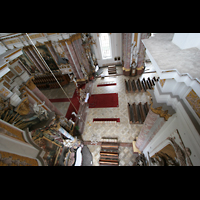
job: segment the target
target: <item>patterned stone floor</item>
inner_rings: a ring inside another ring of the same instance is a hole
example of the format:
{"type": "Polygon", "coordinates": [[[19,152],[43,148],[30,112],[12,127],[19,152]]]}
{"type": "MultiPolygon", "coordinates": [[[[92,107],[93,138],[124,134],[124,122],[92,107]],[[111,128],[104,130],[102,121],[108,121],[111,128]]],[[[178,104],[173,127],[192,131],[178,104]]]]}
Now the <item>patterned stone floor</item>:
{"type": "MultiPolygon", "coordinates": [[[[125,88],[124,79],[128,80],[129,79],[131,80],[145,77],[146,78],[155,76],[155,73],[145,73],[140,76],[132,77],[121,75],[119,75],[123,73],[121,66],[117,66],[117,76],[113,76],[102,78],[97,78],[93,81],[92,86],[92,94],[114,93],[118,93],[118,97],[119,107],[113,108],[90,108],[89,109],[87,105],[87,116],[85,120],[85,124],[84,129],[82,133],[82,137],[84,141],[91,141],[93,134],[100,141],[102,137],[117,137],[119,142],[123,142],[130,143],[137,137],[143,125],[137,124],[129,124],[127,104],[128,102],[132,104],[133,102],[137,103],[141,102],[143,103],[148,102],[149,104],[150,99],[147,92],[135,93],[131,93],[125,94],[125,88]],[[93,118],[120,118],[120,122],[115,124],[97,124],[93,123],[93,118]],[[118,85],[102,87],[97,87],[97,84],[106,82],[116,82],[118,85]]],[[[133,153],[132,147],[127,147],[119,146],[119,166],[132,166],[135,160],[136,154],[133,153]]],[[[66,98],[66,97],[62,90],[58,88],[59,89],[45,90],[41,90],[49,99],[62,98],[66,98]]],[[[87,145],[93,156],[93,166],[98,166],[98,163],[100,155],[100,145],[87,145]]],[[[54,103],[59,110],[65,115],[69,106],[69,102],[60,102],[58,103],[54,103]]],[[[70,83],[63,87],[69,96],[70,99],[73,96],[75,89],[74,83],[70,83]]],[[[103,67],[103,74],[107,76],[107,67],[103,67]]],[[[150,65],[145,67],[150,69],[146,71],[152,71],[150,65]]]]}
{"type": "MultiPolygon", "coordinates": [[[[118,93],[119,107],[113,108],[88,108],[87,115],[85,122],[85,127],[82,136],[83,140],[91,140],[93,135],[95,135],[95,138],[100,141],[102,137],[118,137],[118,142],[124,142],[131,143],[138,135],[143,125],[137,124],[129,124],[127,104],[128,102],[131,103],[135,102],[137,103],[141,102],[143,103],[147,102],[150,103],[150,98],[147,92],[135,93],[131,93],[125,94],[125,88],[124,79],[128,80],[129,79],[131,80],[145,77],[146,78],[155,76],[155,73],[147,73],[140,76],[133,77],[129,77],[121,75],[119,76],[105,77],[104,79],[98,78],[94,81],[92,90],[92,94],[114,93],[118,93]],[[120,118],[120,122],[115,124],[96,124],[92,122],[94,117],[101,118],[120,118]],[[102,87],[97,87],[97,84],[105,82],[116,82],[118,85],[102,87]]],[[[119,146],[119,161],[120,159],[119,166],[132,166],[135,160],[136,156],[133,152],[132,147],[123,147],[119,146]]],[[[89,148],[93,156],[93,166],[98,166],[98,163],[100,155],[100,145],[88,145],[89,148]]]]}

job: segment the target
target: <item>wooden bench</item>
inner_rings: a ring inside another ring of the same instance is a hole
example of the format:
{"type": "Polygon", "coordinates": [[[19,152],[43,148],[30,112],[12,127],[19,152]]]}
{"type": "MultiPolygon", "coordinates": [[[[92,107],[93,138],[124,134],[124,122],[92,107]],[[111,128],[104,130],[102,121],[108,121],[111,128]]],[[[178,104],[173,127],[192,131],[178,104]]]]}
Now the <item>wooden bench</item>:
{"type": "Polygon", "coordinates": [[[141,101],[138,105],[141,118],[142,122],[143,124],[145,120],[145,115],[142,104],[141,105],[141,101]]]}
{"type": "Polygon", "coordinates": [[[127,94],[128,92],[128,84],[126,80],[124,78],[125,84],[125,90],[127,94]]]}
{"type": "Polygon", "coordinates": [[[129,118],[129,122],[131,125],[134,121],[134,115],[132,106],[128,103],[128,112],[129,118]]]}
{"type": "Polygon", "coordinates": [[[146,93],[146,86],[143,80],[142,79],[141,83],[144,90],[146,93]]]}
{"type": "Polygon", "coordinates": [[[138,118],[136,105],[134,102],[132,105],[134,118],[134,123],[137,124],[139,123],[139,119],[138,118]]]}
{"type": "Polygon", "coordinates": [[[130,80],[129,78],[128,83],[129,89],[132,94],[133,92],[132,85],[130,80]]]}

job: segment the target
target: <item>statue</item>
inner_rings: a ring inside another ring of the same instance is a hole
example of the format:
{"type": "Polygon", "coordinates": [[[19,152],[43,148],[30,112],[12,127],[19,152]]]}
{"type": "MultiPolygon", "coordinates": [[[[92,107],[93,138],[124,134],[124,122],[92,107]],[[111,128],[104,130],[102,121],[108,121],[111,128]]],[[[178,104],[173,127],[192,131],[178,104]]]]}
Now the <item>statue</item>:
{"type": "Polygon", "coordinates": [[[42,107],[45,103],[45,102],[44,100],[42,104],[35,103],[33,107],[33,109],[35,113],[40,120],[40,121],[44,120],[48,120],[47,110],[46,110],[42,107]]]}
{"type": "Polygon", "coordinates": [[[156,157],[152,158],[150,158],[151,162],[151,166],[164,166],[164,159],[160,156],[156,154],[156,157]]]}
{"type": "Polygon", "coordinates": [[[79,120],[81,115],[82,114],[78,115],[73,111],[71,114],[78,118],[79,120]]]}
{"type": "Polygon", "coordinates": [[[83,148],[83,145],[81,141],[76,138],[78,137],[75,137],[74,140],[71,140],[67,139],[63,141],[64,146],[69,148],[68,152],[65,154],[64,163],[65,167],[66,165],[69,166],[74,166],[75,163],[76,151],[79,147],[83,148]]]}
{"type": "Polygon", "coordinates": [[[86,42],[87,38],[86,33],[82,33],[82,41],[85,42],[86,42]]]}

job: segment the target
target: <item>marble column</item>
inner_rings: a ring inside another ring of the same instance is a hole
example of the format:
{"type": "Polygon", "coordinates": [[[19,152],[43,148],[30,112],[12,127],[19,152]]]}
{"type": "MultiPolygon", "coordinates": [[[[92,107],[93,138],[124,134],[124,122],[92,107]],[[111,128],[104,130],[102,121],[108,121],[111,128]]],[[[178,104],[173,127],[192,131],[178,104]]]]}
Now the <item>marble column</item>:
{"type": "Polygon", "coordinates": [[[142,128],[140,132],[136,143],[136,147],[141,151],[145,150],[144,149],[149,143],[155,135],[160,129],[164,124],[166,121],[165,122],[164,118],[160,117],[159,115],[151,111],[153,110],[149,110],[148,114],[146,118],[142,128]]]}
{"type": "Polygon", "coordinates": [[[38,54],[38,52],[34,49],[32,45],[31,44],[28,48],[32,54],[33,56],[36,60],[40,66],[42,68],[43,72],[47,72],[48,70],[41,60],[41,59],[38,54]]]}
{"type": "Polygon", "coordinates": [[[43,71],[39,65],[30,52],[29,53],[28,47],[26,47],[22,49],[24,50],[24,51],[30,59],[41,73],[43,73],[43,71]]]}
{"type": "Polygon", "coordinates": [[[143,73],[144,71],[145,54],[145,47],[141,40],[144,39],[148,38],[149,34],[147,33],[141,33],[141,36],[139,49],[137,61],[136,74],[139,75],[143,73]]]}
{"type": "Polygon", "coordinates": [[[86,56],[85,50],[82,45],[82,41],[81,38],[77,40],[77,42],[79,45],[80,50],[82,54],[81,53],[84,64],[85,67],[89,74],[90,70],[90,65],[86,56]]]}
{"type": "Polygon", "coordinates": [[[79,75],[74,64],[71,56],[66,45],[65,40],[60,40],[59,42],[62,46],[66,54],[69,61],[71,67],[74,74],[77,79],[80,79],[79,75]]]}
{"type": "Polygon", "coordinates": [[[33,82],[31,78],[26,82],[26,85],[31,91],[32,92],[42,101],[45,101],[45,105],[52,111],[56,113],[56,114],[61,116],[63,115],[51,102],[37,87],[33,82]]]}
{"type": "Polygon", "coordinates": [[[71,54],[71,56],[74,62],[74,64],[76,68],[77,72],[79,75],[79,79],[84,79],[84,77],[83,73],[79,64],[79,62],[77,58],[76,54],[72,45],[71,39],[67,39],[67,41],[66,39],[69,50],[71,54]]]}
{"type": "Polygon", "coordinates": [[[87,73],[91,72],[90,71],[89,64],[85,54],[85,52],[82,46],[81,33],[74,35],[74,37],[72,37],[71,42],[72,40],[72,45],[77,56],[79,63],[83,65],[87,73]]]}
{"type": "Polygon", "coordinates": [[[122,33],[122,40],[123,56],[123,74],[127,76],[130,75],[131,67],[131,45],[132,37],[132,33],[122,33]]]}
{"type": "Polygon", "coordinates": [[[25,70],[25,72],[26,70],[28,74],[31,75],[31,73],[26,67],[20,60],[19,58],[18,62],[19,66],[25,70]]]}
{"type": "Polygon", "coordinates": [[[46,47],[47,47],[49,51],[52,56],[52,57],[57,65],[58,67],[58,57],[54,49],[51,41],[47,41],[49,42],[44,42],[46,47]]]}

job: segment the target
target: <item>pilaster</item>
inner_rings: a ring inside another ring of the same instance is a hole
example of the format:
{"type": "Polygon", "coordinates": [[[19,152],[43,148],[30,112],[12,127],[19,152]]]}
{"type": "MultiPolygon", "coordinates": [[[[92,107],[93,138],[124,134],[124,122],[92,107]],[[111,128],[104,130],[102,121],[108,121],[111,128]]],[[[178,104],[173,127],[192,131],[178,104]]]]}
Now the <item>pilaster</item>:
{"type": "Polygon", "coordinates": [[[132,37],[132,33],[122,33],[122,40],[123,56],[123,74],[127,76],[130,75],[131,67],[131,45],[132,37]]]}
{"type": "Polygon", "coordinates": [[[158,103],[155,98],[154,92],[149,90],[148,92],[152,97],[153,101],[151,101],[151,105],[147,116],[145,120],[142,128],[140,132],[136,143],[136,147],[141,151],[145,150],[144,149],[158,132],[165,123],[175,112],[175,110],[170,106],[169,106],[165,103],[158,103]]]}
{"type": "Polygon", "coordinates": [[[48,71],[43,63],[40,58],[38,54],[35,49],[34,49],[32,45],[31,44],[28,48],[31,52],[33,56],[36,60],[40,66],[43,71],[43,72],[47,72],[48,71]]]}
{"type": "Polygon", "coordinates": [[[79,75],[77,71],[71,56],[65,42],[67,40],[60,40],[59,42],[62,46],[66,54],[68,59],[73,72],[76,78],[79,79],[79,75]]]}
{"type": "Polygon", "coordinates": [[[33,56],[29,51],[28,47],[24,47],[23,49],[24,51],[30,59],[34,64],[38,70],[42,73],[43,73],[43,71],[37,62],[34,58],[33,56]]]}

